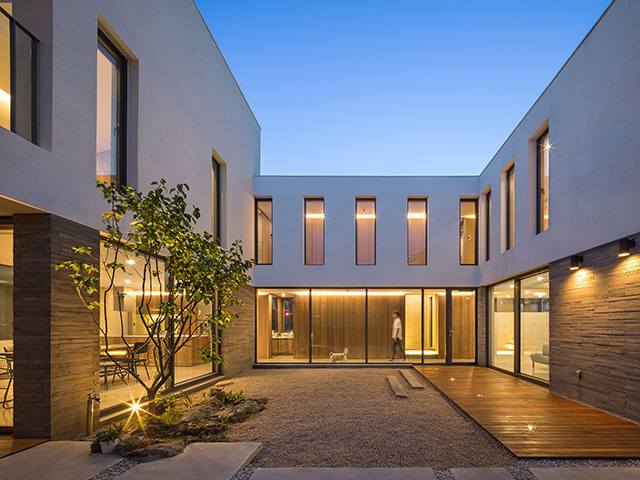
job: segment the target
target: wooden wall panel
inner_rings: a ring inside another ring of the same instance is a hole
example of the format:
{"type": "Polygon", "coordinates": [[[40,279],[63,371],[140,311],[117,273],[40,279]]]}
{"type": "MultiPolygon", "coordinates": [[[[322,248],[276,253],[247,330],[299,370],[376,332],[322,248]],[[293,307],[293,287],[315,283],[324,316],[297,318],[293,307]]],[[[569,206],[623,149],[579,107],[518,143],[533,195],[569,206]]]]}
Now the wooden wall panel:
{"type": "Polygon", "coordinates": [[[358,359],[364,362],[365,356],[366,314],[365,307],[365,296],[344,296],[344,347],[349,348],[348,357],[350,361],[358,359]]]}
{"type": "Polygon", "coordinates": [[[259,361],[271,359],[271,320],[270,295],[257,295],[257,357],[259,361]]]}
{"type": "Polygon", "coordinates": [[[452,295],[452,332],[452,357],[454,361],[459,360],[475,360],[475,295],[466,296],[462,295],[452,295]]]}
{"type": "Polygon", "coordinates": [[[309,357],[309,296],[303,295],[294,296],[293,306],[294,324],[293,353],[294,359],[307,361],[309,357]]]}

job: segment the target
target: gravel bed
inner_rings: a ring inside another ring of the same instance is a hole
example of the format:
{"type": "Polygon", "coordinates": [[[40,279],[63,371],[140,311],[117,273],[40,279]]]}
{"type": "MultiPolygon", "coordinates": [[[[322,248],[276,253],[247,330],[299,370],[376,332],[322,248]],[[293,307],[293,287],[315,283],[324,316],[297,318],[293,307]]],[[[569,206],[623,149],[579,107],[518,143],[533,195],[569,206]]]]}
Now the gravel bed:
{"type": "Polygon", "coordinates": [[[230,441],[260,441],[264,447],[249,466],[256,467],[430,467],[439,471],[454,467],[512,467],[517,465],[515,457],[449,402],[425,380],[425,390],[413,390],[401,379],[408,391],[410,398],[402,399],[394,396],[386,379],[387,375],[396,374],[396,369],[284,369],[254,370],[236,379],[227,387],[235,392],[241,390],[249,397],[267,397],[269,401],[266,410],[231,428],[227,435],[230,441]]]}
{"type": "Polygon", "coordinates": [[[233,476],[231,480],[249,480],[249,478],[253,475],[254,471],[254,469],[250,468],[242,468],[233,476]]]}
{"type": "Polygon", "coordinates": [[[140,462],[133,461],[128,459],[123,459],[118,463],[90,478],[89,480],[110,480],[120,475],[131,468],[132,468],[140,462]]]}

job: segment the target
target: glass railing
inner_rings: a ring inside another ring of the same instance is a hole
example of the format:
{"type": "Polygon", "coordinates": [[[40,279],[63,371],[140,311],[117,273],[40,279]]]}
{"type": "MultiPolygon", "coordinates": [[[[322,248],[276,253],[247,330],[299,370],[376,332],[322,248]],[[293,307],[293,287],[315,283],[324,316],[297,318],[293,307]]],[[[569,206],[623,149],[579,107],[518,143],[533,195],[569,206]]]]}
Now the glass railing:
{"type": "Polygon", "coordinates": [[[37,57],[38,39],[26,29],[4,8],[0,5],[0,126],[12,131],[33,143],[37,143],[37,57]]]}

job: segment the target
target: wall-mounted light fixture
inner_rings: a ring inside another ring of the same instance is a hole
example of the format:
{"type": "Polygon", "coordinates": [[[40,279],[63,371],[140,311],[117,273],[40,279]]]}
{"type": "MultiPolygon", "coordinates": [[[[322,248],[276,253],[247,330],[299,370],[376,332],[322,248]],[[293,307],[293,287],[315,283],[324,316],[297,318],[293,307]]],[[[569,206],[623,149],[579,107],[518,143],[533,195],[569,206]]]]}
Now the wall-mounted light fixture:
{"type": "Polygon", "coordinates": [[[581,255],[572,255],[570,258],[570,270],[577,270],[580,268],[580,264],[583,260],[583,256],[581,255]]]}
{"type": "Polygon", "coordinates": [[[630,249],[635,247],[635,239],[623,238],[618,241],[618,256],[621,257],[629,256],[630,254],[630,249]]]}

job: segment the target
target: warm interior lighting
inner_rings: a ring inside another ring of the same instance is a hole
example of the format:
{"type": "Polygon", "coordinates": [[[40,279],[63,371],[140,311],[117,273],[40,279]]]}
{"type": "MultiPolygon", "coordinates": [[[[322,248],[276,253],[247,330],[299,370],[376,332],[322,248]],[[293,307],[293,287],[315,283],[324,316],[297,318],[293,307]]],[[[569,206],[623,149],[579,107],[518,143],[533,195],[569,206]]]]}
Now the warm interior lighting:
{"type": "Polygon", "coordinates": [[[496,355],[514,355],[514,352],[511,350],[498,350],[497,352],[496,350],[496,355]]]}
{"type": "Polygon", "coordinates": [[[426,219],[426,213],[408,213],[407,218],[410,219],[426,219]]]}
{"type": "Polygon", "coordinates": [[[356,217],[358,219],[375,219],[377,215],[373,214],[357,214],[356,217]]]}
{"type": "Polygon", "coordinates": [[[127,284],[130,284],[131,282],[131,280],[127,279],[126,279],[123,281],[127,284]]]}
{"type": "Polygon", "coordinates": [[[577,270],[580,268],[580,264],[583,260],[583,257],[580,255],[574,255],[570,257],[570,265],[569,269],[573,271],[573,270],[577,270]]]}
{"type": "Polygon", "coordinates": [[[0,102],[6,103],[6,104],[10,105],[11,101],[11,97],[8,93],[1,89],[0,90],[0,102]]]}
{"type": "Polygon", "coordinates": [[[309,213],[305,215],[307,219],[324,219],[325,217],[324,213],[309,213]]]}
{"type": "MultiPolygon", "coordinates": [[[[417,355],[421,355],[421,351],[419,349],[417,350],[406,350],[405,353],[407,355],[413,355],[411,356],[417,355]]],[[[425,355],[435,355],[438,353],[437,350],[424,350],[422,353],[425,355]]]]}
{"type": "Polygon", "coordinates": [[[131,265],[135,264],[135,260],[129,259],[125,262],[130,265],[131,265]]]}
{"type": "Polygon", "coordinates": [[[618,242],[618,256],[621,257],[629,256],[630,254],[630,249],[635,247],[635,239],[631,239],[625,238],[624,239],[620,239],[618,242]]]}
{"type": "Polygon", "coordinates": [[[368,295],[371,296],[404,296],[408,294],[408,292],[402,291],[391,291],[387,292],[383,291],[370,291],[368,295]]]}
{"type": "Polygon", "coordinates": [[[463,218],[474,219],[476,218],[476,215],[472,214],[470,215],[463,215],[463,218]]]}

